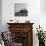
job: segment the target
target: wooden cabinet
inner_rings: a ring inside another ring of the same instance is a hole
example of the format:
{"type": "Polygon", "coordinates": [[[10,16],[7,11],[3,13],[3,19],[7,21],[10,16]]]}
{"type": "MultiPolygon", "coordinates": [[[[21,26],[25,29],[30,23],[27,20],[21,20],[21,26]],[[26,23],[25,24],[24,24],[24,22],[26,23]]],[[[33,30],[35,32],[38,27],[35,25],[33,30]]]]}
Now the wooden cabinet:
{"type": "Polygon", "coordinates": [[[8,29],[9,27],[9,31],[11,31],[13,39],[13,41],[20,43],[24,43],[23,44],[22,46],[33,46],[33,30],[31,29],[33,29],[32,25],[34,24],[32,23],[6,23],[9,25],[8,29]]]}

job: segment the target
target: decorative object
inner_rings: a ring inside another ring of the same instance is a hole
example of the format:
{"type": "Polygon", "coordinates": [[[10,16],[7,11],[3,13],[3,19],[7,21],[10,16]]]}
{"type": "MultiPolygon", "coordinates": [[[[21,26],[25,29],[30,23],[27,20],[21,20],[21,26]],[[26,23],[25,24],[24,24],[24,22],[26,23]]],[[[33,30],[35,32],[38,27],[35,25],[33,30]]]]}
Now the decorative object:
{"type": "Polygon", "coordinates": [[[45,36],[43,30],[42,26],[41,28],[39,24],[39,28],[35,28],[37,29],[37,34],[35,35],[38,35],[39,45],[40,46],[45,46],[45,36]]]}
{"type": "Polygon", "coordinates": [[[27,16],[28,15],[27,4],[28,3],[15,3],[14,8],[15,16],[27,16]]]}
{"type": "Polygon", "coordinates": [[[12,20],[11,20],[9,21],[14,21],[12,20]]]}
{"type": "Polygon", "coordinates": [[[12,19],[12,20],[7,21],[10,23],[18,23],[20,22],[16,19],[12,19]]]}
{"type": "Polygon", "coordinates": [[[30,20],[25,20],[25,23],[30,23],[30,20]]]}

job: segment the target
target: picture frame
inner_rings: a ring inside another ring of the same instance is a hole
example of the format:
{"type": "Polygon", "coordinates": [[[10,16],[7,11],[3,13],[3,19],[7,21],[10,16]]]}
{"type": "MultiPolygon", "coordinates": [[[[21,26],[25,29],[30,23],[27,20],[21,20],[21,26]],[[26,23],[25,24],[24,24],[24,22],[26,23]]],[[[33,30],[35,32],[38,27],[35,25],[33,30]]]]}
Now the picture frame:
{"type": "Polygon", "coordinates": [[[15,3],[14,6],[14,16],[28,16],[27,4],[28,3],[15,3]]]}

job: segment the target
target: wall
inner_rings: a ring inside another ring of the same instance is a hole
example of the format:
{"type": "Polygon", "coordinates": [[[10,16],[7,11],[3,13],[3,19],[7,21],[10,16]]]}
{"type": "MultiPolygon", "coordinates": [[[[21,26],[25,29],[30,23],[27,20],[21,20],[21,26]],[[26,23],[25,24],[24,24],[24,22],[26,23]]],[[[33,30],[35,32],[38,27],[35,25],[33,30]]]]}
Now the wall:
{"type": "Polygon", "coordinates": [[[2,24],[1,25],[2,22],[2,0],[0,0],[0,31],[3,31],[1,30],[2,24]]]}
{"type": "Polygon", "coordinates": [[[41,12],[45,13],[46,11],[46,0],[40,0],[40,6],[41,12]]]}
{"type": "MultiPolygon", "coordinates": [[[[46,26],[46,22],[43,20],[46,20],[46,16],[41,12],[40,1],[41,0],[2,0],[2,23],[3,29],[1,30],[6,31],[8,30],[7,22],[11,19],[12,19],[16,20],[15,19],[19,20],[19,22],[25,22],[26,19],[29,19],[31,23],[34,23],[33,28],[33,44],[34,46],[38,46],[38,40],[36,36],[36,26],[37,28],[40,23],[42,27],[43,25],[43,29],[44,27],[46,30],[45,26],[46,28],[45,24],[46,26]],[[26,17],[15,17],[14,14],[14,3],[27,3],[28,5],[27,10],[28,8],[28,16],[26,17]],[[22,21],[20,21],[20,20],[21,20],[22,21]]],[[[42,4],[41,3],[41,5],[42,5],[42,4]]]]}
{"type": "Polygon", "coordinates": [[[44,30],[45,32],[46,30],[46,20],[45,22],[46,18],[46,0],[40,0],[40,22],[44,30]]]}

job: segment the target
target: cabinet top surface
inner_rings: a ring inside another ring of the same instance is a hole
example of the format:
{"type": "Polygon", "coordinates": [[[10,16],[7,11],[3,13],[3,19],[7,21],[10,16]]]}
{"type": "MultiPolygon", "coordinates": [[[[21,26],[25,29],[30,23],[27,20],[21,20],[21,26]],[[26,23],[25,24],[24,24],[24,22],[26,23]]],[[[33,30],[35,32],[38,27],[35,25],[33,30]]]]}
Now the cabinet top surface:
{"type": "Polygon", "coordinates": [[[21,25],[26,24],[31,24],[31,25],[35,23],[6,23],[9,25],[19,24],[19,25],[23,24],[21,25]]]}

